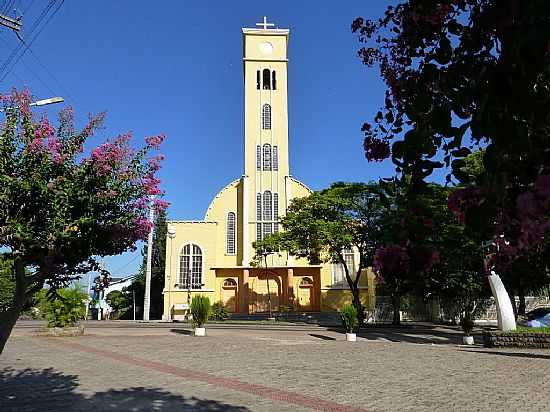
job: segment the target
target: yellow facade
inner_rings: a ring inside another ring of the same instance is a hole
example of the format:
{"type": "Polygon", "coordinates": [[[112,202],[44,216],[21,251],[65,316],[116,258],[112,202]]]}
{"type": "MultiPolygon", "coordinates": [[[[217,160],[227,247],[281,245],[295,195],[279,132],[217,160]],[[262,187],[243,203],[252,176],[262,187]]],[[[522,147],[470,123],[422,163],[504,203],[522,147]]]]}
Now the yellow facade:
{"type": "MultiPolygon", "coordinates": [[[[254,255],[253,242],[279,229],[278,222],[293,198],[307,196],[312,190],[289,174],[287,69],[289,29],[257,29],[243,28],[242,32],[245,109],[244,174],[226,186],[215,196],[207,210],[203,221],[168,221],[164,302],[164,318],[168,319],[182,317],[190,298],[196,294],[209,295],[211,302],[222,301],[229,311],[244,313],[267,311],[268,284],[272,308],[302,311],[335,311],[352,298],[349,290],[340,277],[335,280],[339,268],[329,264],[313,266],[303,259],[298,259],[285,253],[268,256],[268,271],[250,265],[254,255]]],[[[367,280],[365,276],[361,287],[365,302],[368,303],[367,280]]]]}

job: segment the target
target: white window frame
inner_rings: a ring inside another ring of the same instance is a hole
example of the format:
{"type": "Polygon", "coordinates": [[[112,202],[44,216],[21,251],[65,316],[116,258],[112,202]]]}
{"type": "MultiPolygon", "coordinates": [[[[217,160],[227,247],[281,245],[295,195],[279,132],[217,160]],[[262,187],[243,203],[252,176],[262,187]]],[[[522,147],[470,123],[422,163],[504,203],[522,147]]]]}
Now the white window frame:
{"type": "Polygon", "coordinates": [[[232,211],[227,213],[226,226],[226,255],[235,255],[237,249],[236,230],[237,222],[236,213],[232,211]],[[230,230],[231,230],[230,223],[232,223],[232,234],[230,230]],[[232,222],[230,222],[230,217],[232,217],[232,222]]]}
{"type": "MultiPolygon", "coordinates": [[[[192,271],[193,263],[193,257],[198,256],[193,251],[193,245],[199,248],[201,252],[201,267],[199,284],[201,285],[198,289],[192,287],[191,290],[203,290],[204,288],[205,257],[206,255],[204,247],[197,242],[191,241],[193,242],[188,242],[182,245],[179,251],[177,265],[178,284],[177,284],[180,289],[188,289],[182,276],[181,269],[182,271],[182,259],[185,246],[190,246],[190,258],[189,265],[192,271]]],[[[191,274],[191,282],[193,279],[193,274],[191,274]]]]}
{"type": "Polygon", "coordinates": [[[262,105],[262,129],[265,130],[271,130],[272,118],[272,114],[271,105],[267,103],[266,103],[262,105]]]}

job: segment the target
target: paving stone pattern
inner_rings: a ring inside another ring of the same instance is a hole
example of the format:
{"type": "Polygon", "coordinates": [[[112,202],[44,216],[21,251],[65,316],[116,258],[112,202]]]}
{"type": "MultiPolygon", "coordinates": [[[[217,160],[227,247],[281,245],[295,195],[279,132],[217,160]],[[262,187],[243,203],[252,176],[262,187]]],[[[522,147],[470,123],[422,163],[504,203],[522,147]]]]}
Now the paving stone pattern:
{"type": "Polygon", "coordinates": [[[402,411],[467,410],[500,411],[508,410],[539,411],[549,410],[550,393],[544,389],[550,382],[550,351],[458,347],[455,343],[460,334],[439,330],[369,331],[355,343],[345,342],[341,333],[323,328],[289,328],[282,330],[246,327],[209,328],[209,336],[202,338],[190,336],[188,329],[176,326],[153,328],[134,327],[89,328],[86,336],[70,338],[37,337],[29,330],[17,328],[0,359],[0,411],[188,411],[402,411]]]}

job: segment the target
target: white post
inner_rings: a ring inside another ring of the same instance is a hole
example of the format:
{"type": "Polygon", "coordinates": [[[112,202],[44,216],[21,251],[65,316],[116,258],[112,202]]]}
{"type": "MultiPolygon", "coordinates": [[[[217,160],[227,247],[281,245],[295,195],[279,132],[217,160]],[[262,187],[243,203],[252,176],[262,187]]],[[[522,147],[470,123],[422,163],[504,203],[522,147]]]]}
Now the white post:
{"type": "Polygon", "coordinates": [[[143,321],[149,321],[150,317],[150,296],[151,282],[152,260],[152,250],[154,227],[154,211],[153,206],[151,206],[149,216],[151,223],[151,227],[148,236],[147,256],[146,275],[144,298],[143,321]]]}
{"type": "Polygon", "coordinates": [[[491,275],[487,277],[496,303],[498,320],[498,328],[502,331],[516,330],[516,323],[512,305],[508,294],[499,275],[498,275],[491,269],[491,275]]]}

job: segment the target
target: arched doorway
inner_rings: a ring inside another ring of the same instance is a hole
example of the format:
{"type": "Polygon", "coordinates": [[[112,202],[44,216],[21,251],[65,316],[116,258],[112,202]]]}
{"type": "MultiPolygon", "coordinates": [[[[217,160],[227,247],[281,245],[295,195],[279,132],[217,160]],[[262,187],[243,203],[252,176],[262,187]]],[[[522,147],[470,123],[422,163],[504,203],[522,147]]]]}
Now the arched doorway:
{"type": "Polygon", "coordinates": [[[221,293],[222,301],[226,309],[230,312],[236,312],[237,310],[238,295],[237,294],[237,284],[235,280],[231,278],[228,278],[224,280],[221,293]]]}
{"type": "Polygon", "coordinates": [[[305,277],[301,279],[298,290],[298,305],[300,310],[305,311],[312,311],[312,302],[313,288],[314,284],[312,279],[308,277],[305,277]]]}
{"type": "Polygon", "coordinates": [[[268,282],[263,274],[253,279],[252,284],[250,299],[252,306],[252,312],[268,312],[269,308],[268,289],[267,283],[269,282],[269,295],[271,302],[271,307],[273,312],[278,311],[280,302],[280,297],[282,293],[282,285],[278,276],[269,275],[268,282]]]}

